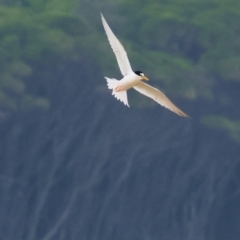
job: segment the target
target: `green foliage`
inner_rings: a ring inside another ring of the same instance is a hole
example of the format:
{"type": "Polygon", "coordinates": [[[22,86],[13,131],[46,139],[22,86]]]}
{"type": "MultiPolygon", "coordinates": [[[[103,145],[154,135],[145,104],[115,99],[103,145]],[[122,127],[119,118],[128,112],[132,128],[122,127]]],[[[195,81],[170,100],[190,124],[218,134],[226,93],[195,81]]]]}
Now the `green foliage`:
{"type": "MultiPolygon", "coordinates": [[[[139,0],[130,2],[125,0],[122,5],[122,9],[121,13],[127,15],[127,22],[126,37],[134,40],[135,43],[139,44],[138,49],[143,48],[142,55],[147,57],[146,62],[152,61],[147,65],[155,65],[157,60],[153,55],[157,52],[168,54],[170,61],[164,65],[160,65],[164,72],[169,72],[163,77],[159,77],[164,83],[173,89],[176,84],[173,78],[183,78],[183,84],[186,86],[191,86],[190,89],[195,89],[195,97],[200,96],[209,96],[209,87],[218,81],[219,75],[224,80],[239,80],[239,68],[240,60],[239,56],[240,44],[240,3],[237,1],[214,1],[216,0],[205,1],[195,0],[197,1],[186,0],[180,2],[176,0],[166,1],[159,1],[153,0],[139,4],[139,0]],[[193,77],[198,75],[200,68],[203,76],[197,79],[193,77]],[[188,62],[188,70],[186,70],[184,62],[188,62]],[[166,84],[166,82],[173,82],[174,85],[166,84]],[[175,59],[182,60],[176,63],[175,59]],[[208,82],[202,80],[207,78],[208,82]],[[176,70],[176,74],[171,73],[176,70]]],[[[155,71],[154,75],[159,74],[155,71]]]]}
{"type": "Polygon", "coordinates": [[[221,130],[225,131],[228,135],[239,143],[240,143],[240,121],[238,120],[233,120],[228,118],[224,116],[213,115],[211,116],[210,116],[203,118],[203,123],[211,127],[221,130]]]}
{"type": "MultiPolygon", "coordinates": [[[[16,109],[28,107],[40,107],[46,109],[52,104],[41,89],[47,88],[47,82],[54,78],[65,62],[73,61],[80,64],[94,58],[99,67],[110,75],[119,72],[115,58],[106,39],[101,23],[97,5],[103,6],[105,17],[117,36],[121,39],[135,70],[141,70],[165,91],[194,100],[201,98],[208,100],[223,99],[222,95],[218,96],[214,90],[223,83],[240,83],[240,2],[236,0],[160,0],[140,1],[136,0],[118,0],[114,2],[107,0],[90,2],[86,0],[11,0],[1,1],[0,16],[0,114],[10,109],[16,109]],[[93,20],[99,23],[94,26],[93,20]],[[91,11],[95,12],[89,18],[91,11]]],[[[210,117],[211,121],[202,121],[210,126],[226,129],[234,139],[239,139],[233,133],[238,131],[238,120],[230,120],[226,117],[210,117]]],[[[231,92],[224,92],[225,108],[236,110],[235,99],[231,92]]]]}
{"type": "MultiPolygon", "coordinates": [[[[122,31],[126,39],[131,40],[136,45],[131,48],[133,53],[138,51],[134,60],[143,67],[145,73],[150,73],[150,78],[152,77],[162,83],[166,90],[181,94],[186,97],[194,99],[201,98],[218,101],[224,98],[224,104],[223,115],[226,108],[229,111],[236,112],[236,96],[230,91],[226,90],[222,97],[222,92],[213,91],[221,85],[226,86],[226,83],[233,88],[240,82],[240,2],[236,0],[185,0],[181,1],[173,0],[153,0],[142,2],[135,0],[130,1],[122,0],[121,3],[120,13],[124,18],[126,28],[122,31]]],[[[229,119],[228,117],[216,116],[205,116],[203,122],[214,128],[219,128],[224,129],[231,137],[239,142],[239,120],[229,119]]]]}
{"type": "MultiPolygon", "coordinates": [[[[48,110],[51,102],[45,96],[33,91],[27,83],[33,79],[37,79],[37,76],[47,77],[52,76],[57,69],[61,68],[61,63],[67,61],[81,61],[82,56],[85,56],[86,44],[90,50],[92,48],[90,38],[94,38],[92,28],[79,17],[74,15],[74,3],[76,7],[76,1],[40,1],[31,0],[27,1],[15,1],[9,2],[8,6],[1,6],[0,11],[0,106],[0,111],[4,112],[13,109],[29,107],[40,107],[48,110]]],[[[43,80],[37,84],[41,85],[45,83],[43,80]]]]}

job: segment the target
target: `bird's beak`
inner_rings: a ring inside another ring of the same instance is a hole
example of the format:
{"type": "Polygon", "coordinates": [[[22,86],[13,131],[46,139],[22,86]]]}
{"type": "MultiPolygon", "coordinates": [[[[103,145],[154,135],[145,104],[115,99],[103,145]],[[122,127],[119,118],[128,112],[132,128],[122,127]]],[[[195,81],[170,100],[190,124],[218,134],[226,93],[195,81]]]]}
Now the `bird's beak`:
{"type": "Polygon", "coordinates": [[[142,76],[142,80],[143,79],[147,81],[149,81],[149,78],[145,77],[147,76],[142,76]]]}

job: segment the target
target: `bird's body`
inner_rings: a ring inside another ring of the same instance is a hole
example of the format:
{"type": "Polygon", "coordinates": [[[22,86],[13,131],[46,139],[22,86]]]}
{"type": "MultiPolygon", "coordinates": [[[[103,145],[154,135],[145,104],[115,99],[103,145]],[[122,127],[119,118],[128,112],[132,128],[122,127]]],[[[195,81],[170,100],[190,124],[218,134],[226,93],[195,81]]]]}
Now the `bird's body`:
{"type": "Polygon", "coordinates": [[[112,89],[112,93],[118,100],[122,101],[125,105],[129,106],[127,96],[127,90],[133,88],[139,92],[152,99],[158,103],[172,111],[181,116],[188,117],[185,113],[175,106],[162,92],[155,88],[141,81],[144,80],[150,80],[140,71],[133,71],[132,69],[125,50],[110,28],[102,14],[101,13],[102,22],[108,38],[110,44],[115,54],[120,70],[124,77],[120,80],[112,79],[105,77],[107,81],[108,89],[112,89]]]}
{"type": "Polygon", "coordinates": [[[142,78],[133,72],[131,72],[131,73],[125,76],[120,80],[119,79],[118,87],[117,91],[122,91],[127,90],[133,87],[139,83],[142,79],[142,78]]]}

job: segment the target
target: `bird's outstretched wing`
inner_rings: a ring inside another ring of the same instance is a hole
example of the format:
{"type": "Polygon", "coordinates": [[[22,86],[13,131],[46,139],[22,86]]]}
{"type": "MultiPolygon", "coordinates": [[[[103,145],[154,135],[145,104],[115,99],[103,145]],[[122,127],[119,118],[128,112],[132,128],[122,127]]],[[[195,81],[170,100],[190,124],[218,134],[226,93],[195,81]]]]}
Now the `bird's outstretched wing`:
{"type": "Polygon", "coordinates": [[[108,39],[117,59],[117,60],[121,73],[125,76],[131,72],[132,72],[131,66],[127,56],[127,54],[124,48],[120,42],[116,37],[110,28],[105,19],[103,15],[101,13],[101,17],[103,25],[103,26],[107,35],[108,39]]]}
{"type": "Polygon", "coordinates": [[[167,96],[157,89],[145,83],[141,82],[133,88],[143,94],[152,99],[161,105],[172,111],[181,116],[186,117],[190,117],[182,111],[171,102],[167,97],[165,97],[167,96]]]}

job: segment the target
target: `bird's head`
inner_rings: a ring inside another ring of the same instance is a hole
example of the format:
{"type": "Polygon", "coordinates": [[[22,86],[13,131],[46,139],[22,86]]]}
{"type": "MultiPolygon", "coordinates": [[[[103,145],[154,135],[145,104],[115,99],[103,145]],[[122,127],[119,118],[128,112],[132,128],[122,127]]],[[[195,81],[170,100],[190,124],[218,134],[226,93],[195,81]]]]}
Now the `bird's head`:
{"type": "Polygon", "coordinates": [[[139,71],[135,71],[135,74],[139,76],[144,80],[148,81],[149,79],[145,76],[143,72],[139,71]]]}

